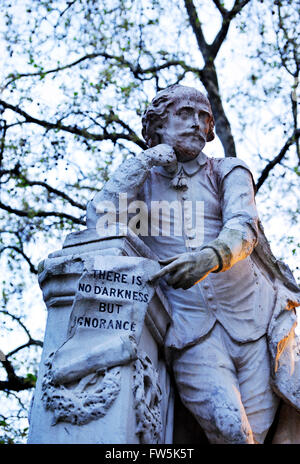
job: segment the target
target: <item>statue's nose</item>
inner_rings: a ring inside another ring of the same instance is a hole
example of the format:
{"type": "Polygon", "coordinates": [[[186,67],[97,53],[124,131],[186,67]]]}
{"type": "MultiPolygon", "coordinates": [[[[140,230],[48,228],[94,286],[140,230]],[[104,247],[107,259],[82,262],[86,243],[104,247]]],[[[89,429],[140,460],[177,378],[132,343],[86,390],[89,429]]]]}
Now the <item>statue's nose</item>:
{"type": "Polygon", "coordinates": [[[200,126],[200,121],[199,117],[197,113],[195,113],[193,117],[193,123],[192,127],[194,128],[198,128],[199,130],[200,126]]]}

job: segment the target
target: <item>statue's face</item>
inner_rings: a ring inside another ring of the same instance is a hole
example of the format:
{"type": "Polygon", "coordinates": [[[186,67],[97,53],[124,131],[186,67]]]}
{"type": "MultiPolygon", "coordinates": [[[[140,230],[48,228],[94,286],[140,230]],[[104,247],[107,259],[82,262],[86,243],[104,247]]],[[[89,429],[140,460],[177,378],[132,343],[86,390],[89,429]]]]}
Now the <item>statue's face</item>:
{"type": "Polygon", "coordinates": [[[179,161],[183,162],[191,160],[198,156],[205,144],[207,139],[207,135],[209,131],[209,110],[206,105],[193,98],[185,98],[178,100],[168,108],[168,117],[164,122],[162,127],[158,128],[157,133],[159,134],[161,143],[165,143],[173,147],[179,161]]]}

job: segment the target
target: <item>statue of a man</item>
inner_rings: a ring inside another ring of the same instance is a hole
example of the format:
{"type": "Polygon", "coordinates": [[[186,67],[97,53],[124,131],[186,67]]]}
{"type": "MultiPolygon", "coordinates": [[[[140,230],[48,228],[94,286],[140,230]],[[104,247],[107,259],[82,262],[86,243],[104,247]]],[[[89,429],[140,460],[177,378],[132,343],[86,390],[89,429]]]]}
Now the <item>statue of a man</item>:
{"type": "MultiPolygon", "coordinates": [[[[278,298],[277,282],[285,279],[293,293],[299,291],[290,275],[282,277],[284,270],[278,270],[278,263],[268,257],[263,264],[260,254],[254,251],[262,235],[255,203],[253,179],[250,170],[244,162],[236,158],[208,158],[202,151],[206,143],[214,139],[214,119],[209,101],[203,94],[192,88],[174,85],[158,93],[145,112],[143,119],[143,135],[149,148],[135,158],[127,159],[90,203],[87,210],[87,227],[97,228],[102,203],[113,200],[120,217],[128,218],[120,208],[119,196],[126,193],[127,202],[145,212],[145,219],[141,213],[134,230],[155,253],[164,267],[152,279],[158,279],[172,307],[172,323],[165,342],[169,353],[178,390],[182,401],[195,417],[211,443],[251,444],[263,442],[274,419],[279,402],[278,391],[272,385],[272,363],[268,333],[278,298]],[[169,234],[161,233],[165,220],[151,228],[151,218],[146,213],[162,202],[177,206],[169,217],[169,234]],[[184,218],[180,234],[175,221],[184,218]]],[[[282,336],[288,336],[294,329],[289,321],[282,336]]],[[[285,295],[283,301],[293,301],[285,295]]],[[[281,306],[276,312],[284,312],[281,306]]]]}

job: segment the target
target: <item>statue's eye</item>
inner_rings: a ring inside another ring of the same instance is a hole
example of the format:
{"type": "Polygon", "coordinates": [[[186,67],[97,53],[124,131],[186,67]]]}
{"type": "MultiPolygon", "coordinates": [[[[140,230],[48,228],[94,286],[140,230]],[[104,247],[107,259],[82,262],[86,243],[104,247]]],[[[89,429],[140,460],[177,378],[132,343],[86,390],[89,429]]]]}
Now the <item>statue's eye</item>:
{"type": "Polygon", "coordinates": [[[209,116],[206,112],[202,111],[200,111],[199,114],[199,119],[205,121],[203,122],[208,122],[209,118],[209,116]]]}
{"type": "Polygon", "coordinates": [[[185,118],[189,117],[191,113],[191,111],[187,108],[183,108],[181,109],[176,113],[180,116],[180,117],[185,118]]]}

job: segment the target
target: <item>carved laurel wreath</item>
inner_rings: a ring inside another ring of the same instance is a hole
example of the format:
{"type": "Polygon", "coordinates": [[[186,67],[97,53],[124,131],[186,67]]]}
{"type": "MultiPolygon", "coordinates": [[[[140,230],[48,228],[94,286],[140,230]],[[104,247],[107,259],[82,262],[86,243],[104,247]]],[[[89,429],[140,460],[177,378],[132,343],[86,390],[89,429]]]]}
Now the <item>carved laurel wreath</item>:
{"type": "Polygon", "coordinates": [[[52,379],[51,371],[52,367],[52,360],[54,353],[51,354],[45,363],[46,367],[46,371],[42,385],[42,400],[46,408],[52,411],[54,416],[52,426],[61,421],[67,422],[78,425],[86,424],[92,420],[97,419],[104,416],[118,395],[120,390],[120,384],[121,380],[120,367],[115,367],[106,369],[100,372],[89,374],[78,381],[67,385],[55,385],[52,379]]]}
{"type": "MultiPolygon", "coordinates": [[[[121,367],[108,368],[100,372],[89,374],[78,381],[65,385],[58,385],[53,382],[52,375],[52,359],[55,353],[51,353],[46,362],[46,370],[42,384],[42,398],[45,408],[53,412],[53,426],[59,422],[68,422],[75,425],[82,425],[104,416],[113,403],[120,392],[121,374],[121,367]]],[[[160,406],[162,395],[158,380],[158,375],[152,364],[151,360],[145,355],[141,355],[133,364],[134,371],[133,382],[134,406],[137,424],[136,431],[142,443],[160,443],[162,428],[161,411],[160,406]]]]}

